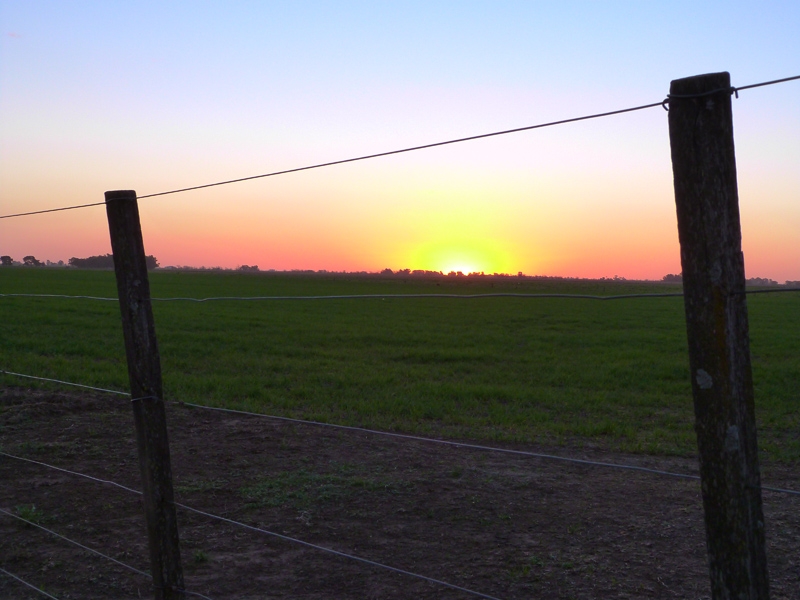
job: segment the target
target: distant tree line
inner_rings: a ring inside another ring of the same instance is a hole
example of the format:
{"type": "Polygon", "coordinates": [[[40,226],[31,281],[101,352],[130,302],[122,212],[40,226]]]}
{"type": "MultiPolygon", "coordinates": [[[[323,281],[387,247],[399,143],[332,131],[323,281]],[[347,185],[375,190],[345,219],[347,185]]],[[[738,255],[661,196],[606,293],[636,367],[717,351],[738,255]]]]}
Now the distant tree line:
{"type": "MultiPolygon", "coordinates": [[[[23,257],[23,266],[32,266],[37,267],[44,266],[44,263],[43,263],[37,259],[32,255],[23,257]]],[[[13,266],[14,262],[11,256],[5,255],[0,256],[0,266],[13,266]]]]}
{"type": "MultiPolygon", "coordinates": [[[[515,275],[500,273],[471,272],[466,274],[460,271],[451,271],[445,274],[441,271],[401,269],[394,271],[389,267],[377,273],[382,276],[388,276],[432,278],[450,277],[463,278],[475,278],[492,277],[497,278],[524,277],[528,279],[547,281],[592,281],[585,278],[533,275],[527,276],[520,272],[515,275]]],[[[84,269],[114,269],[112,253],[84,258],[71,257],[67,266],[84,269]]],[[[28,267],[59,267],[66,266],[63,261],[53,262],[49,261],[43,262],[30,255],[23,257],[22,262],[15,262],[11,256],[3,254],[0,258],[0,267],[9,267],[17,265],[28,267]]],[[[356,272],[294,269],[283,273],[307,275],[332,275],[339,274],[346,275],[375,276],[375,272],[360,271],[356,272]]],[[[800,281],[787,281],[783,284],[768,278],[753,277],[746,280],[747,286],[773,286],[800,287],[800,281]]],[[[163,267],[168,270],[216,271],[230,271],[219,267],[169,267],[163,267]]],[[[660,281],[667,283],[682,283],[682,273],[664,275],[660,281]]],[[[152,254],[145,257],[147,269],[152,270],[160,267],[158,260],[152,254]]],[[[242,272],[262,272],[257,265],[241,265],[234,270],[242,272]]],[[[594,281],[607,281],[624,282],[629,280],[623,277],[616,276],[612,278],[602,277],[594,281]]],[[[264,273],[279,273],[274,269],[269,269],[264,273]]]]}
{"type": "MultiPolygon", "coordinates": [[[[92,269],[114,269],[113,255],[107,254],[82,258],[73,257],[69,259],[68,265],[75,268],[92,269]]],[[[65,266],[63,262],[53,263],[48,260],[44,263],[32,255],[24,256],[21,264],[26,267],[65,266]]],[[[20,264],[15,262],[11,256],[3,254],[0,258],[0,266],[9,267],[20,264]]],[[[145,257],[147,269],[152,270],[160,266],[157,260],[152,254],[145,257]]]]}
{"type": "MultiPolygon", "coordinates": [[[[451,271],[445,274],[443,271],[421,270],[412,270],[407,268],[394,271],[387,267],[380,272],[381,275],[393,275],[402,276],[425,277],[485,277],[489,276],[498,277],[509,277],[513,276],[505,273],[497,273],[487,274],[483,272],[470,272],[466,274],[461,271],[451,271]]],[[[524,275],[520,271],[516,276],[521,277],[524,275]]]]}
{"type": "MultiPolygon", "coordinates": [[[[775,286],[780,285],[777,281],[767,278],[762,278],[755,277],[746,279],[746,285],[751,286],[775,286]]],[[[662,279],[663,282],[672,283],[682,283],[682,273],[677,274],[667,274],[662,279]]],[[[785,286],[791,286],[794,282],[786,281],[785,286]]]]}
{"type": "MultiPolygon", "coordinates": [[[[776,286],[781,285],[776,281],[769,278],[764,278],[755,277],[746,279],[746,285],[751,286],[776,286]]],[[[682,273],[678,274],[671,274],[665,275],[662,279],[663,282],[672,283],[682,283],[682,273]]],[[[784,285],[786,286],[793,287],[796,282],[786,281],[784,285]]]]}
{"type": "MultiPolygon", "coordinates": [[[[72,267],[86,269],[114,269],[113,254],[106,254],[104,255],[92,256],[85,258],[81,258],[73,257],[69,259],[68,264],[72,267]]],[[[145,259],[147,270],[153,270],[159,266],[157,259],[152,255],[147,255],[145,259]]]]}
{"type": "MultiPolygon", "coordinates": [[[[779,285],[777,281],[767,278],[760,278],[754,277],[756,278],[750,278],[746,280],[746,285],[757,286],[774,286],[779,285]]],[[[786,283],[789,284],[788,280],[786,283]]]]}
{"type": "Polygon", "coordinates": [[[9,267],[13,266],[38,267],[62,267],[66,266],[63,261],[53,262],[49,260],[43,262],[38,260],[32,255],[24,256],[22,262],[15,262],[11,256],[7,255],[2,255],[0,258],[0,266],[9,267]]]}

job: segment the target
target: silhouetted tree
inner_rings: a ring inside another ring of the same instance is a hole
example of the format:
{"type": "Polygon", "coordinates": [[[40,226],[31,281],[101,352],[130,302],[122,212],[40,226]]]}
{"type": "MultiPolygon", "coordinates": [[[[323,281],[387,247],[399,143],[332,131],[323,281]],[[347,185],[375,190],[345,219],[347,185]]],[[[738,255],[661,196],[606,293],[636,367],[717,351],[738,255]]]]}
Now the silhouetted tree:
{"type": "Polygon", "coordinates": [[[12,266],[13,264],[13,260],[11,256],[5,255],[4,256],[0,256],[0,265],[5,266],[12,266]]]}
{"type": "Polygon", "coordinates": [[[746,280],[746,285],[759,286],[773,286],[778,285],[777,281],[767,278],[750,278],[746,280]]]}
{"type": "Polygon", "coordinates": [[[77,268],[94,269],[113,269],[114,266],[113,261],[113,257],[110,253],[105,255],[92,256],[85,258],[81,258],[73,257],[69,259],[69,265],[77,268]]]}
{"type": "Polygon", "coordinates": [[[23,264],[26,266],[32,266],[36,267],[43,266],[41,262],[32,255],[28,255],[30,256],[25,256],[23,259],[23,264]]]}
{"type": "MultiPolygon", "coordinates": [[[[87,269],[114,269],[113,254],[100,255],[83,258],[73,257],[69,259],[68,264],[73,267],[87,269]]],[[[145,258],[147,270],[153,270],[159,266],[157,259],[151,255],[147,255],[145,258]]]]}

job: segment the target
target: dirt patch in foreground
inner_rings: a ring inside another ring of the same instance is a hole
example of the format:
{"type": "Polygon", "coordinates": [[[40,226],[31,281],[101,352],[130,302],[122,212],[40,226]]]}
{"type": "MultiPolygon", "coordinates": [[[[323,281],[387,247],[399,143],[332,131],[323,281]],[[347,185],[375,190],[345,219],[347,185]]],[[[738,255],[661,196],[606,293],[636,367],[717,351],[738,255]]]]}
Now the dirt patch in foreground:
{"type": "MultiPolygon", "coordinates": [[[[170,405],[167,410],[177,500],[197,509],[505,599],[709,598],[709,590],[699,482],[654,475],[480,451],[170,405]]],[[[178,509],[186,588],[215,599],[287,598],[454,599],[474,596],[248,530],[178,509]]],[[[0,445],[3,451],[140,489],[130,403],[109,397],[0,388],[0,445]]],[[[112,487],[0,455],[0,509],[38,520],[43,526],[141,570],[149,570],[140,497],[112,487]]],[[[0,513],[0,566],[60,599],[151,598],[150,580],[0,513]]],[[[772,598],[796,598],[800,583],[800,498],[764,492],[772,598]]],[[[514,446],[520,449],[695,473],[695,460],[622,455],[573,449],[514,446]]],[[[799,490],[800,480],[796,467],[764,465],[764,484],[799,490]]],[[[44,598],[0,573],[0,598],[44,598]]]]}

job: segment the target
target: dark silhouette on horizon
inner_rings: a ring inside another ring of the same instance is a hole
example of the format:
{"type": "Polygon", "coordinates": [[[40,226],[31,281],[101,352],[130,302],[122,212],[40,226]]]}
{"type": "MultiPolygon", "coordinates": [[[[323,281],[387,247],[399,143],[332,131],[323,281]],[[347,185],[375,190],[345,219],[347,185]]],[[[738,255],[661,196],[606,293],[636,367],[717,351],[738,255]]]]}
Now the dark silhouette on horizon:
{"type": "MultiPolygon", "coordinates": [[[[69,259],[68,264],[72,267],[86,269],[114,269],[113,254],[103,255],[92,256],[85,258],[81,258],[73,257],[69,259]]],[[[147,269],[152,270],[159,267],[157,259],[152,254],[145,257],[147,269]]]]}

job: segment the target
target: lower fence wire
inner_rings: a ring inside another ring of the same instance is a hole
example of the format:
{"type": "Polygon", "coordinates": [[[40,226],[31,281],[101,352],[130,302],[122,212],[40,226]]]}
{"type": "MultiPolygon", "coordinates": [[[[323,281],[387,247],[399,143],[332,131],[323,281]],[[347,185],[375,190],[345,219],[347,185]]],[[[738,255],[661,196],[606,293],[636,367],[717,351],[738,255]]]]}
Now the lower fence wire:
{"type": "MultiPolygon", "coordinates": [[[[365,564],[412,577],[489,600],[501,600],[499,598],[446,582],[367,559],[321,546],[275,532],[195,509],[182,503],[174,502],[175,506],[191,512],[247,529],[275,537],[290,542],[365,564]]],[[[17,460],[27,462],[101,483],[114,486],[140,496],[142,492],[122,485],[112,481],[100,479],[80,472],[72,471],[41,462],[13,455],[0,451],[0,455],[17,460]]],[[[150,577],[150,575],[64,537],[41,526],[21,518],[0,508],[2,513],[35,526],[78,546],[115,562],[142,575],[150,577]]],[[[184,593],[206,598],[200,594],[184,591],[184,593]]]]}
{"type": "Polygon", "coordinates": [[[23,378],[43,381],[67,385],[107,393],[126,396],[130,396],[129,393],[120,391],[102,388],[80,384],[54,379],[28,375],[18,373],[4,370],[0,370],[0,374],[5,374],[23,378]]]}
{"type": "Polygon", "coordinates": [[[4,514],[9,517],[13,518],[46,532],[67,542],[112,562],[141,576],[152,579],[152,576],[148,573],[140,570],[133,566],[129,565],[86,546],[78,542],[68,538],[56,532],[29,520],[21,517],[13,513],[0,508],[0,513],[4,514]]]}
{"type": "Polygon", "coordinates": [[[628,470],[639,471],[679,478],[699,480],[699,476],[654,469],[633,465],[614,463],[600,462],[561,456],[460,442],[384,431],[301,419],[207,406],[179,401],[178,404],[195,408],[257,417],[288,422],[323,427],[327,427],[390,437],[458,447],[525,456],[536,458],[561,461],[591,466],[597,466],[628,470]]]}
{"type": "Polygon", "coordinates": [[[490,600],[500,600],[495,597],[450,583],[418,574],[345,553],[286,536],[275,532],[252,526],[223,517],[201,511],[176,502],[176,506],[201,515],[272,536],[308,547],[360,562],[372,566],[392,571],[401,574],[409,576],[452,589],[490,600]]]}
{"type": "Polygon", "coordinates": [[[22,584],[34,590],[44,596],[50,598],[54,600],[58,600],[58,598],[39,588],[27,582],[19,577],[0,567],[0,572],[1,572],[17,581],[22,584]]]}
{"type": "MultiPolygon", "coordinates": [[[[634,465],[604,462],[519,450],[480,445],[378,430],[301,419],[208,406],[178,401],[177,404],[200,409],[246,415],[263,418],[308,425],[332,428],[443,445],[524,456],[548,460],[553,460],[589,466],[595,466],[648,473],[676,478],[700,480],[699,475],[672,472],[634,465]]],[[[36,380],[40,380],[120,395],[130,397],[130,393],[83,385],[55,379],[44,378],[0,370],[0,374],[7,374],[36,380]]],[[[766,486],[762,485],[760,489],[790,495],[800,496],[800,491],[766,486]]],[[[105,482],[114,485],[119,485],[112,482],[105,482]]]]}
{"type": "MultiPolygon", "coordinates": [[[[31,526],[35,527],[78,547],[112,562],[139,575],[152,580],[152,575],[120,561],[91,548],[31,521],[0,508],[0,513],[23,522],[31,526]]],[[[213,600],[204,595],[186,590],[178,589],[181,593],[209,600],[213,600]]],[[[111,484],[126,490],[139,494],[141,493],[112,482],[96,479],[89,476],[84,476],[105,483],[111,484]]],[[[64,470],[65,469],[58,469],[78,476],[80,474],[64,470]]],[[[37,463],[46,466],[50,466],[43,463],[37,463]]]]}
{"type": "MultiPolygon", "coordinates": [[[[370,294],[336,295],[288,296],[247,296],[243,297],[227,296],[198,298],[184,297],[150,297],[151,302],[167,302],[178,301],[202,303],[212,301],[261,301],[274,300],[278,301],[295,300],[331,300],[354,299],[462,299],[511,298],[547,299],[619,300],[624,299],[682,297],[682,292],[651,293],[612,295],[597,295],[554,293],[525,293],[500,292],[496,293],[466,294],[436,293],[406,294],[370,294]]],[[[118,302],[119,298],[109,297],[81,296],[50,294],[9,293],[11,294],[0,294],[0,297],[56,298],[65,299],[84,299],[102,301],[118,302]]],[[[800,290],[779,290],[783,291],[800,291],[800,290]]]]}
{"type": "MultiPolygon", "coordinates": [[[[416,436],[363,428],[271,415],[213,407],[189,403],[179,402],[184,405],[197,408],[239,414],[303,424],[341,429],[425,442],[494,452],[511,454],[578,464],[644,472],[654,474],[685,479],[700,480],[699,476],[655,469],[634,465],[593,461],[526,451],[495,447],[416,436]]],[[[761,486],[762,490],[777,492],[800,496],[800,492],[787,489],[761,486]]]]}
{"type": "MultiPolygon", "coordinates": [[[[186,297],[152,297],[150,302],[191,302],[200,303],[222,301],[283,301],[365,299],[460,299],[464,300],[492,298],[560,299],[597,300],[601,301],[646,298],[660,298],[683,297],[683,292],[646,293],[610,295],[599,295],[556,293],[528,293],[499,292],[495,293],[466,294],[438,293],[404,294],[361,294],[339,295],[287,296],[225,296],[198,298],[186,297]]],[[[81,299],[110,302],[118,302],[119,298],[79,295],[17,293],[0,293],[0,298],[11,298],[15,297],[36,298],[81,299]]],[[[799,287],[788,287],[784,288],[750,289],[740,292],[731,292],[731,295],[740,295],[784,293],[793,293],[800,292],[799,287]]]]}

